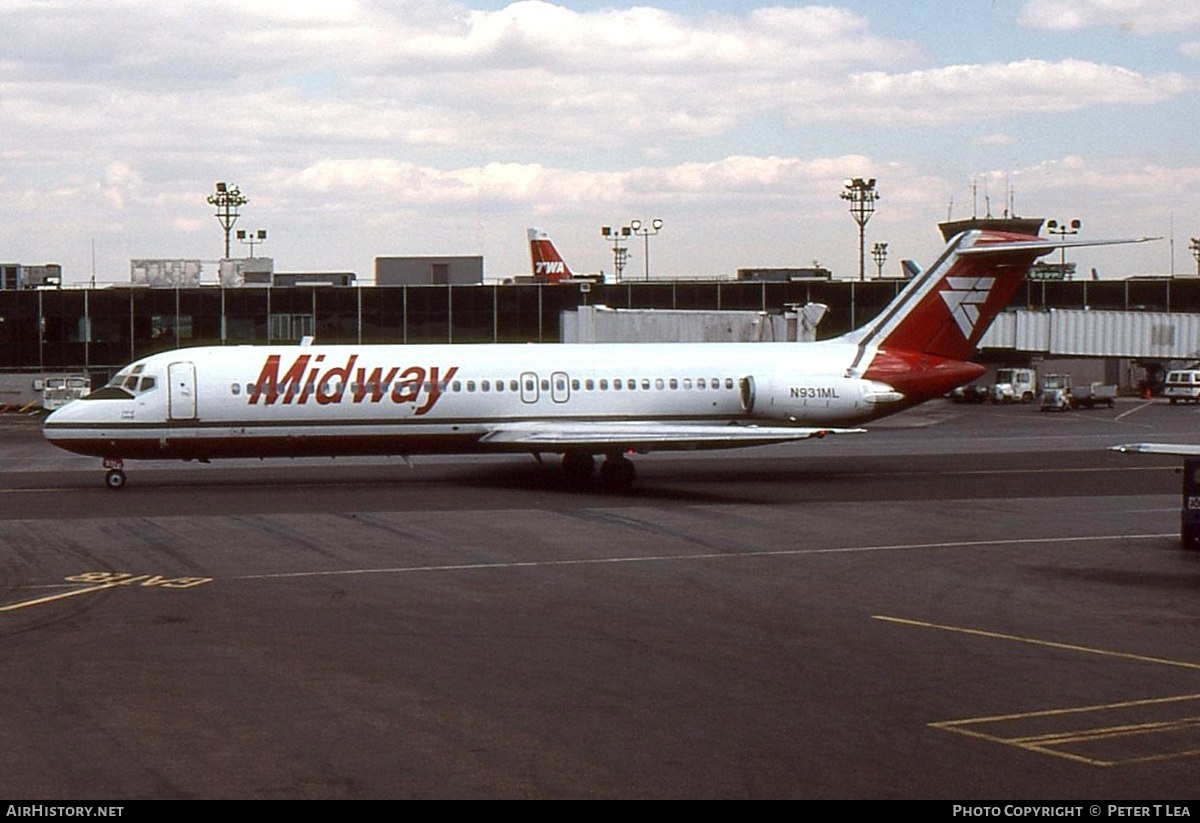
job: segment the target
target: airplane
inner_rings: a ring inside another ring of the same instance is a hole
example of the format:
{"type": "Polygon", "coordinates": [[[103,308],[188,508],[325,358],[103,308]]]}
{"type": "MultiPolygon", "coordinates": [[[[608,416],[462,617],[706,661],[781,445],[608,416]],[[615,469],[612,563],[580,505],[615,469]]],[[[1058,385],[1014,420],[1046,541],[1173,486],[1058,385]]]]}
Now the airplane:
{"type": "Polygon", "coordinates": [[[528,228],[527,234],[530,245],[533,281],[537,283],[554,284],[570,282],[603,282],[603,274],[583,274],[573,272],[557,250],[546,231],[535,228],[528,228]]]}
{"type": "Polygon", "coordinates": [[[555,247],[549,236],[545,231],[535,228],[528,228],[527,235],[530,245],[533,278],[534,282],[555,284],[560,281],[573,278],[573,274],[555,247]]]}
{"type": "Polygon", "coordinates": [[[737,448],[864,432],[860,425],[927,401],[981,376],[986,368],[968,361],[993,319],[1006,305],[1036,258],[1060,247],[1139,241],[1068,240],[975,229],[954,237],[933,265],[921,271],[876,318],[849,334],[818,342],[713,343],[406,345],[277,345],[186,348],[145,357],[121,369],[105,386],[52,413],[44,423],[44,438],[67,451],[103,458],[108,489],[126,486],[125,459],[176,459],[205,462],[215,458],[476,453],[560,454],[567,479],[579,483],[594,476],[597,455],[605,457],[598,474],[604,487],[620,491],[635,482],[635,467],[626,455],[653,451],[737,448]]]}

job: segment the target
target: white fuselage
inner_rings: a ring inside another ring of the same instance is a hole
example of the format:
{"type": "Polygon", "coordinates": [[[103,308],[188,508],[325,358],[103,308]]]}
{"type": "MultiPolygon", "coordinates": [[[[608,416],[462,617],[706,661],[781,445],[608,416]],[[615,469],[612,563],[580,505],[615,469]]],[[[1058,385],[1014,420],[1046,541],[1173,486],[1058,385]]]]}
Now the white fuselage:
{"type": "MultiPolygon", "coordinates": [[[[498,436],[497,429],[553,423],[581,427],[618,423],[765,424],[769,426],[844,426],[872,419],[902,408],[902,396],[886,384],[848,375],[851,364],[869,362],[854,344],[832,341],[820,343],[701,344],[248,346],[192,348],[151,356],[128,366],[94,397],[70,405],[48,417],[45,435],[57,445],[76,452],[114,458],[261,456],[312,454],[411,454],[436,451],[529,450],[524,439],[498,436]]],[[[609,440],[601,447],[581,436],[576,449],[598,453],[614,448],[609,440]]],[[[664,441],[653,448],[694,448],[664,441]]]]}

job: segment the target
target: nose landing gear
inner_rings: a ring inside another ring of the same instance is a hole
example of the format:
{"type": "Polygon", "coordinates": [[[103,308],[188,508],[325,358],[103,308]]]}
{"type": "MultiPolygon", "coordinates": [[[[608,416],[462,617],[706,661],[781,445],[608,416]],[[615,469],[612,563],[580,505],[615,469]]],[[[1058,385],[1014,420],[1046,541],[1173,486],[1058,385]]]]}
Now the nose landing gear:
{"type": "Polygon", "coordinates": [[[127,479],[123,469],[123,460],[119,458],[104,458],[104,466],[108,471],[105,477],[105,484],[108,489],[113,490],[117,490],[121,489],[126,485],[127,479]]]}

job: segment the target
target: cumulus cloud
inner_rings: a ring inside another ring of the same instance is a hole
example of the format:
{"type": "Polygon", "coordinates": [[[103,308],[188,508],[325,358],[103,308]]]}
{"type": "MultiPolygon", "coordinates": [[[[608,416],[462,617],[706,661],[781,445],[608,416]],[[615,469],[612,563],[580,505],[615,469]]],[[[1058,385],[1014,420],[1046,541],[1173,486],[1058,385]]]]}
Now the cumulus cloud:
{"type": "Polygon", "coordinates": [[[928,123],[970,122],[1032,111],[1042,112],[1069,111],[1095,105],[1152,104],[1193,89],[1195,84],[1179,74],[1146,75],[1124,68],[1080,60],[1048,61],[1032,59],[1003,64],[961,65],[897,74],[873,72],[856,75],[851,84],[853,91],[845,109],[859,115],[905,117],[909,122],[928,123]]]}
{"type": "MultiPolygon", "coordinates": [[[[843,177],[866,174],[887,180],[880,226],[889,219],[941,213],[954,187],[915,160],[931,127],[969,127],[961,147],[1032,144],[1026,124],[976,125],[1103,106],[1145,109],[1195,92],[1195,81],[1156,62],[1126,66],[1090,54],[1064,59],[1023,57],[1019,41],[1000,60],[940,59],[943,29],[931,26],[928,45],[893,34],[887,17],[834,6],[640,5],[570,6],[534,0],[484,8],[432,0],[198,0],[185,4],[122,0],[101,4],[71,0],[9,0],[0,4],[0,154],[13,229],[0,228],[0,241],[16,255],[42,220],[86,238],[95,225],[120,220],[186,244],[213,226],[203,199],[215,179],[240,181],[253,204],[294,223],[298,254],[335,254],[349,239],[313,247],[308,237],[336,221],[400,235],[411,228],[480,246],[493,230],[517,237],[530,215],[549,214],[595,233],[596,211],[656,210],[682,239],[681,213],[720,236],[713,214],[761,225],[807,212],[818,234],[849,220],[836,196],[843,177]]],[[[1189,30],[1189,4],[1114,3],[1058,3],[1057,26],[1134,24],[1136,32],[1189,30]]],[[[284,245],[285,227],[271,225],[272,244],[284,245]]],[[[1042,13],[1032,0],[1023,14],[1042,13]]]]}
{"type": "Polygon", "coordinates": [[[1188,31],[1200,29],[1200,6],[1190,0],[1027,0],[1019,15],[1019,22],[1027,27],[1065,31],[1098,26],[1114,27],[1122,31],[1138,34],[1151,34],[1188,31]]]}

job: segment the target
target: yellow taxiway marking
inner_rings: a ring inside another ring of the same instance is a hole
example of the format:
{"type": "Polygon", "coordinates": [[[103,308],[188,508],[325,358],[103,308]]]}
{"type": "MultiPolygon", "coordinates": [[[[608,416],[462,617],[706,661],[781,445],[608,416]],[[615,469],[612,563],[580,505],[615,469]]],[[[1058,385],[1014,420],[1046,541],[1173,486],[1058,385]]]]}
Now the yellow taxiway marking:
{"type": "Polygon", "coordinates": [[[1098,767],[1106,767],[1181,759],[1200,755],[1200,694],[1160,698],[931,723],[930,727],[1098,767]]]}
{"type": "Polygon", "coordinates": [[[856,546],[696,553],[671,555],[612,556],[604,557],[468,563],[285,572],[275,572],[229,576],[224,580],[254,580],[387,574],[496,570],[636,563],[665,563],[716,560],[741,560],[757,558],[793,557],[939,549],[968,549],[990,547],[1123,541],[1159,540],[1178,537],[1177,533],[1112,534],[1104,535],[992,539],[982,540],[863,545],[856,546]]]}
{"type": "Polygon", "coordinates": [[[120,587],[130,587],[179,589],[190,588],[212,582],[213,578],[201,577],[184,577],[168,578],[158,575],[106,572],[87,572],[65,578],[68,583],[91,583],[85,588],[75,589],[15,603],[0,606],[0,613],[13,611],[54,602],[81,595],[94,593],[120,587]]]}
{"type": "Polygon", "coordinates": [[[1190,662],[1108,650],[991,631],[964,627],[958,627],[880,615],[876,615],[872,617],[881,621],[984,637],[1084,653],[1199,670],[1200,663],[1190,662]]]}
{"type": "MultiPolygon", "coordinates": [[[[1178,759],[1200,755],[1200,693],[1177,696],[929,723],[931,727],[1082,763],[1104,767],[1178,759]]],[[[973,628],[952,626],[875,614],[874,619],[895,624],[950,632],[1118,659],[1196,670],[1200,670],[1200,663],[1116,651],[973,628]]]]}

